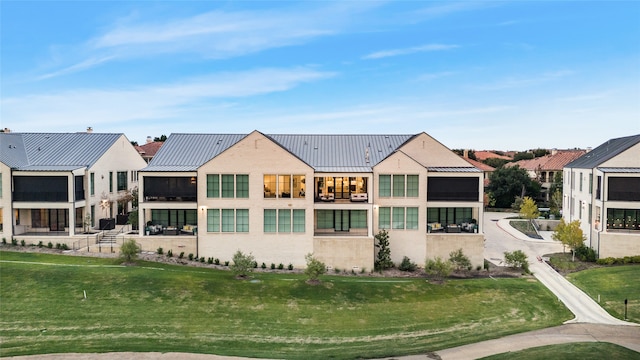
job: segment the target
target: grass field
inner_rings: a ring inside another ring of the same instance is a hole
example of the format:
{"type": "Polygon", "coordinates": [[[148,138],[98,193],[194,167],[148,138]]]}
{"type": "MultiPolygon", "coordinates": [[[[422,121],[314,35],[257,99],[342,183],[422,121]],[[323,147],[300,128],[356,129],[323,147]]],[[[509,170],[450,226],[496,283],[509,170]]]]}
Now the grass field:
{"type": "Polygon", "coordinates": [[[432,284],[420,278],[405,279],[356,276],[325,276],[321,285],[309,286],[302,275],[258,273],[249,281],[235,280],[230,272],[202,268],[140,262],[138,266],[121,267],[116,259],[109,259],[0,251],[0,356],[46,353],[131,351],[187,352],[270,358],[322,358],[347,359],[423,353],[560,324],[573,316],[546,288],[532,278],[451,280],[442,285],[432,284]]]}
{"type": "Polygon", "coordinates": [[[636,265],[614,266],[595,268],[574,273],[568,274],[567,278],[591,297],[597,301],[600,295],[600,305],[612,315],[620,319],[624,319],[624,300],[628,299],[627,310],[627,318],[633,322],[640,322],[640,265],[636,265]]]}
{"type": "Polygon", "coordinates": [[[633,360],[640,360],[640,353],[631,350],[611,343],[595,342],[579,342],[538,347],[519,351],[500,354],[483,358],[480,360],[510,360],[514,359],[523,360],[573,360],[596,359],[607,359],[612,360],[616,359],[633,360]]]}

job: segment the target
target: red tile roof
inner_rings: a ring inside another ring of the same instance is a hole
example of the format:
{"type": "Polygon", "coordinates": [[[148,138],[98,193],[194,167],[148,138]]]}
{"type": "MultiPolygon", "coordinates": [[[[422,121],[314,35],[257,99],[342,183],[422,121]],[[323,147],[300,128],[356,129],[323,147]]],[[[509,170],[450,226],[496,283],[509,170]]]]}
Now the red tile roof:
{"type": "Polygon", "coordinates": [[[532,171],[538,170],[547,171],[561,171],[564,167],[566,165],[586,153],[584,150],[561,150],[556,153],[532,159],[522,160],[508,164],[508,166],[513,166],[517,165],[521,168],[532,171]]]}
{"type": "Polygon", "coordinates": [[[142,156],[146,158],[152,158],[164,143],[165,142],[154,141],[156,142],[152,142],[146,143],[142,145],[136,146],[136,148],[141,155],[142,156]]]}
{"type": "Polygon", "coordinates": [[[507,160],[512,160],[512,158],[507,156],[500,155],[494,152],[490,151],[475,151],[475,156],[478,161],[483,161],[489,158],[495,158],[507,160]]]}

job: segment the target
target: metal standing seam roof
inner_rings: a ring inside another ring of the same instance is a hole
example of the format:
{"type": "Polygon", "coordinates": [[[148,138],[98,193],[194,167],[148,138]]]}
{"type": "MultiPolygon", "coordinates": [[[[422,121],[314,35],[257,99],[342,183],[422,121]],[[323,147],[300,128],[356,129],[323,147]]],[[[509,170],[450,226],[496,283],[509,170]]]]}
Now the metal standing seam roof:
{"type": "Polygon", "coordinates": [[[468,173],[478,173],[483,171],[475,167],[428,167],[427,170],[433,172],[447,172],[468,173]]]}
{"type": "Polygon", "coordinates": [[[2,161],[16,170],[53,171],[59,171],[92,166],[123,134],[109,133],[2,133],[0,137],[1,148],[0,155],[2,161]]]}
{"type": "MultiPolygon", "coordinates": [[[[286,135],[282,134],[270,135],[264,134],[284,149],[312,167],[317,171],[326,172],[371,172],[373,166],[382,160],[415,135],[286,135]]],[[[171,134],[165,143],[143,171],[193,171],[242,139],[249,134],[171,134]]]]}
{"type": "Polygon", "coordinates": [[[171,134],[149,163],[150,164],[141,171],[152,171],[156,172],[169,171],[196,171],[199,167],[239,141],[248,134],[195,134],[177,133],[171,134]]]}
{"type": "Polygon", "coordinates": [[[634,173],[632,174],[640,173],[640,168],[622,168],[602,167],[598,167],[597,169],[605,173],[634,173]]]}
{"type": "Polygon", "coordinates": [[[611,139],[575,160],[566,165],[567,168],[575,168],[592,169],[607,161],[640,142],[640,134],[631,136],[611,139]]]}

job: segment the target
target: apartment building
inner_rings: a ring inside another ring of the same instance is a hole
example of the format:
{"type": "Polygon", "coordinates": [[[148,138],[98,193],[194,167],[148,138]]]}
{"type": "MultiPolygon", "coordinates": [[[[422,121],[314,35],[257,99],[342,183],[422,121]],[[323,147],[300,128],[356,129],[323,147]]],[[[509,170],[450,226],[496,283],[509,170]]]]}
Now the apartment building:
{"type": "Polygon", "coordinates": [[[640,135],[633,135],[609,140],[564,167],[563,186],[563,218],[567,221],[579,220],[583,231],[587,238],[585,244],[593,248],[601,258],[640,255],[640,135]]]}
{"type": "Polygon", "coordinates": [[[46,243],[60,243],[72,247],[74,243],[94,235],[83,234],[99,230],[101,221],[113,218],[119,213],[131,210],[131,202],[120,203],[120,210],[117,199],[123,194],[137,187],[137,172],[146,164],[124,134],[93,133],[89,128],[87,132],[75,133],[19,133],[5,132],[0,134],[0,237],[10,240],[17,237],[29,244],[46,243]]]}
{"type": "Polygon", "coordinates": [[[483,204],[483,173],[425,133],[406,135],[267,135],[254,130],[251,134],[172,134],[146,168],[140,171],[140,242],[147,250],[166,249],[229,261],[237,250],[253,254],[259,263],[291,264],[297,267],[305,267],[305,254],[312,253],[331,267],[349,270],[372,269],[375,255],[374,236],[381,230],[389,231],[392,259],[398,264],[406,255],[419,264],[437,256],[448,258],[450,252],[460,248],[471,258],[474,267],[483,265],[484,238],[482,234],[483,204]]]}

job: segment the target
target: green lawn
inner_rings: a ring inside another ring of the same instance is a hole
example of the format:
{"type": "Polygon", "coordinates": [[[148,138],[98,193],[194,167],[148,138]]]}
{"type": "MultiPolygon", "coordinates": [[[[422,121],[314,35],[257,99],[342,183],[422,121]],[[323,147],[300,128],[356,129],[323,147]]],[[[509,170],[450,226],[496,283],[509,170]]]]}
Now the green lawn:
{"type": "Polygon", "coordinates": [[[628,299],[627,312],[627,318],[633,322],[640,322],[640,265],[636,264],[635,265],[615,266],[596,268],[568,274],[567,278],[573,283],[584,291],[590,296],[597,301],[600,295],[600,305],[612,315],[620,319],[624,319],[624,300],[628,299]]]}
{"type": "Polygon", "coordinates": [[[640,360],[640,353],[631,350],[615,344],[599,342],[579,342],[577,343],[571,343],[538,347],[515,352],[510,352],[482,358],[482,360],[509,360],[513,359],[524,360],[573,360],[596,359],[604,359],[615,360],[619,359],[630,360],[640,360]]]}
{"type": "Polygon", "coordinates": [[[117,260],[109,259],[0,251],[0,356],[46,353],[132,351],[186,352],[270,358],[292,358],[347,359],[424,353],[526,331],[558,325],[573,316],[541,283],[531,278],[451,280],[442,285],[428,283],[425,279],[398,279],[357,276],[325,276],[321,285],[309,286],[302,275],[257,273],[251,281],[235,280],[230,272],[203,268],[140,262],[139,266],[120,267],[117,260]]]}

